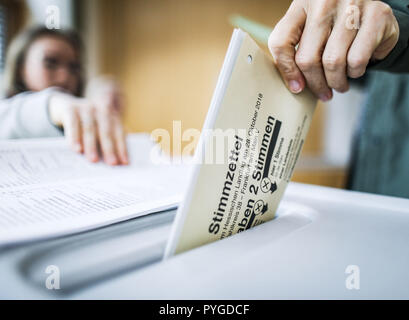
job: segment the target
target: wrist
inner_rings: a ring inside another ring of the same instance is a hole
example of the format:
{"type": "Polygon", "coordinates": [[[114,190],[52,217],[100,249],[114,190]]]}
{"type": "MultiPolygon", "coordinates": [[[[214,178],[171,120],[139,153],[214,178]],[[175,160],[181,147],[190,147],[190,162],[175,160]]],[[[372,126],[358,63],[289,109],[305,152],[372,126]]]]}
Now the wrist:
{"type": "Polygon", "coordinates": [[[48,104],[48,111],[50,120],[54,125],[59,127],[63,127],[64,117],[65,112],[66,114],[66,109],[70,106],[69,102],[72,98],[71,96],[65,93],[59,92],[55,92],[50,96],[48,104]]]}

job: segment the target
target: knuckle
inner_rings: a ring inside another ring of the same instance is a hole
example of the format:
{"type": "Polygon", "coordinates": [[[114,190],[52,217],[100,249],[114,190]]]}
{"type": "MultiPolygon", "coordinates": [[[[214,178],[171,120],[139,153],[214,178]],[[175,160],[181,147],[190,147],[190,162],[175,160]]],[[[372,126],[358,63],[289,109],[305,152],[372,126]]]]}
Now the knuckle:
{"type": "Polygon", "coordinates": [[[92,105],[87,103],[82,105],[81,106],[78,112],[81,116],[82,117],[92,117],[93,115],[94,114],[92,105]]]}
{"type": "Polygon", "coordinates": [[[287,75],[294,74],[296,71],[297,70],[294,62],[291,58],[287,57],[283,57],[276,62],[278,67],[282,73],[287,75]]]}
{"type": "Polygon", "coordinates": [[[74,107],[70,110],[72,111],[70,112],[73,118],[78,119],[80,116],[80,109],[79,111],[78,107],[74,107]]]}
{"type": "Polygon", "coordinates": [[[62,109],[62,118],[67,119],[71,119],[76,115],[78,111],[76,107],[74,105],[68,104],[66,106],[65,104],[63,108],[62,109]]]}
{"type": "Polygon", "coordinates": [[[352,56],[348,57],[348,64],[349,68],[350,68],[354,70],[358,70],[363,68],[366,67],[366,62],[363,57],[357,56],[352,56]]]}
{"type": "Polygon", "coordinates": [[[315,9],[316,13],[316,15],[322,17],[326,17],[330,18],[332,16],[336,14],[336,10],[333,9],[336,8],[337,4],[337,0],[321,0],[315,9]]]}
{"type": "Polygon", "coordinates": [[[93,118],[88,116],[89,115],[83,115],[81,118],[80,122],[83,132],[89,134],[94,132],[95,125],[94,124],[94,120],[93,118]]]}
{"type": "Polygon", "coordinates": [[[113,127],[111,123],[108,121],[104,120],[102,121],[98,121],[98,126],[100,135],[105,139],[109,139],[112,135],[113,131],[113,127]]]}
{"type": "Polygon", "coordinates": [[[114,146],[110,136],[106,137],[105,137],[102,142],[102,146],[103,152],[108,153],[112,153],[114,149],[114,146]]]}
{"type": "Polygon", "coordinates": [[[370,9],[374,15],[382,17],[387,17],[393,15],[393,11],[391,7],[387,4],[383,2],[379,1],[372,1],[370,5],[370,9]]]}
{"type": "Polygon", "coordinates": [[[115,131],[115,133],[116,137],[124,141],[125,141],[125,131],[122,125],[118,125],[120,126],[116,126],[115,131]]]}
{"type": "Polygon", "coordinates": [[[86,120],[90,121],[90,119],[93,119],[93,112],[92,114],[91,110],[85,109],[83,109],[79,111],[79,114],[78,114],[82,121],[86,121],[86,120]]]}
{"type": "Polygon", "coordinates": [[[106,132],[99,131],[98,134],[98,140],[100,147],[101,145],[101,150],[103,150],[105,152],[107,149],[107,147],[111,138],[111,136],[106,132]]]}
{"type": "Polygon", "coordinates": [[[346,62],[344,58],[340,56],[332,55],[324,55],[323,60],[323,64],[325,69],[329,71],[337,71],[346,67],[346,62]]]}
{"type": "Polygon", "coordinates": [[[79,104],[81,109],[92,109],[92,104],[89,100],[85,99],[81,99],[80,103],[79,104]]]}
{"type": "Polygon", "coordinates": [[[317,68],[321,65],[321,57],[317,56],[301,54],[297,54],[296,57],[296,63],[301,70],[305,72],[306,71],[310,71],[317,68]]]}
{"type": "Polygon", "coordinates": [[[96,148],[96,141],[92,135],[84,135],[83,139],[84,147],[87,150],[94,150],[92,149],[96,148]]]}
{"type": "Polygon", "coordinates": [[[268,41],[268,46],[271,53],[276,60],[277,58],[277,57],[281,56],[284,50],[285,45],[276,35],[274,31],[270,34],[268,41]]]}
{"type": "Polygon", "coordinates": [[[110,133],[112,130],[112,122],[109,120],[112,120],[108,117],[105,117],[100,115],[100,116],[97,117],[97,122],[96,120],[98,127],[99,127],[101,132],[106,132],[110,133]]]}
{"type": "Polygon", "coordinates": [[[95,135],[94,129],[90,126],[83,126],[84,137],[85,136],[89,138],[89,139],[93,139],[95,135]]]}
{"type": "Polygon", "coordinates": [[[107,107],[103,106],[104,107],[98,108],[95,111],[95,112],[97,116],[101,119],[109,119],[112,115],[111,109],[107,107]]]}
{"type": "Polygon", "coordinates": [[[124,131],[121,122],[115,122],[113,125],[113,127],[114,131],[118,133],[122,133],[124,131]]]}
{"type": "Polygon", "coordinates": [[[380,15],[383,16],[389,16],[393,15],[393,12],[391,7],[387,4],[383,2],[379,2],[379,10],[378,10],[380,15]]]}

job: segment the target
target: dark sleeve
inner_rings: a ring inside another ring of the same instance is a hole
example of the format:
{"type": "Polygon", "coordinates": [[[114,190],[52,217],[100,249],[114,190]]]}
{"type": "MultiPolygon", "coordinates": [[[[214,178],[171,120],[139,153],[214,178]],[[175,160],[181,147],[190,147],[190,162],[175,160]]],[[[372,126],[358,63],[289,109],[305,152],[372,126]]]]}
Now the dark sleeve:
{"type": "Polygon", "coordinates": [[[398,22],[400,30],[400,33],[397,45],[385,59],[372,63],[368,66],[368,70],[376,70],[400,73],[409,72],[409,0],[392,0],[386,1],[386,0],[382,1],[390,5],[398,22]]]}

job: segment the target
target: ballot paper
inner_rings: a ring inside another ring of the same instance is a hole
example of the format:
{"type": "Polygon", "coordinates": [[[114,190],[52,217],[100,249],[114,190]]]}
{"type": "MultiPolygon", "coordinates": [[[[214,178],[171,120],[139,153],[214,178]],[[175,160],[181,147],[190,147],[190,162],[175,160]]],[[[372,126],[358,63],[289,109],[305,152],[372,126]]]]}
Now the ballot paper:
{"type": "Polygon", "coordinates": [[[292,174],[306,137],[317,101],[309,91],[296,95],[287,90],[271,59],[256,43],[249,35],[237,28],[233,34],[198,145],[187,193],[177,213],[165,253],[165,258],[205,244],[231,236],[272,219],[292,174]],[[214,141],[220,136],[220,132],[225,132],[229,143],[224,144],[225,161],[211,161],[214,151],[221,153],[214,141]]]}
{"type": "Polygon", "coordinates": [[[182,197],[186,182],[185,167],[181,165],[171,165],[153,158],[162,156],[160,151],[147,134],[138,134],[128,136],[130,165],[111,167],[102,162],[95,164],[88,162],[83,156],[72,152],[63,138],[4,141],[0,141],[0,246],[18,242],[69,234],[94,228],[151,213],[177,207],[182,197]]]}

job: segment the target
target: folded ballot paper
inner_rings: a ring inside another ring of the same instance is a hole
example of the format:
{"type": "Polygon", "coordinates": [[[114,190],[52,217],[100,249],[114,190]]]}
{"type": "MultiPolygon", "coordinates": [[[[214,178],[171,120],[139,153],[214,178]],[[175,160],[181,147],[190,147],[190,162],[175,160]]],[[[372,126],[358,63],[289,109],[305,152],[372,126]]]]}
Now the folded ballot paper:
{"type": "Polygon", "coordinates": [[[237,28],[233,34],[217,84],[195,155],[188,190],[183,201],[179,207],[165,253],[165,258],[246,230],[272,219],[292,174],[306,137],[316,104],[316,100],[310,92],[306,91],[298,95],[290,93],[285,86],[271,59],[256,43],[249,35],[237,28]]]}
{"type": "Polygon", "coordinates": [[[135,134],[128,137],[128,147],[131,165],[111,167],[103,163],[91,164],[82,156],[71,151],[63,138],[39,139],[0,142],[0,246],[69,234],[91,229],[140,216],[176,207],[182,198],[186,182],[184,166],[166,164],[160,151],[147,134],[135,134]]]}

